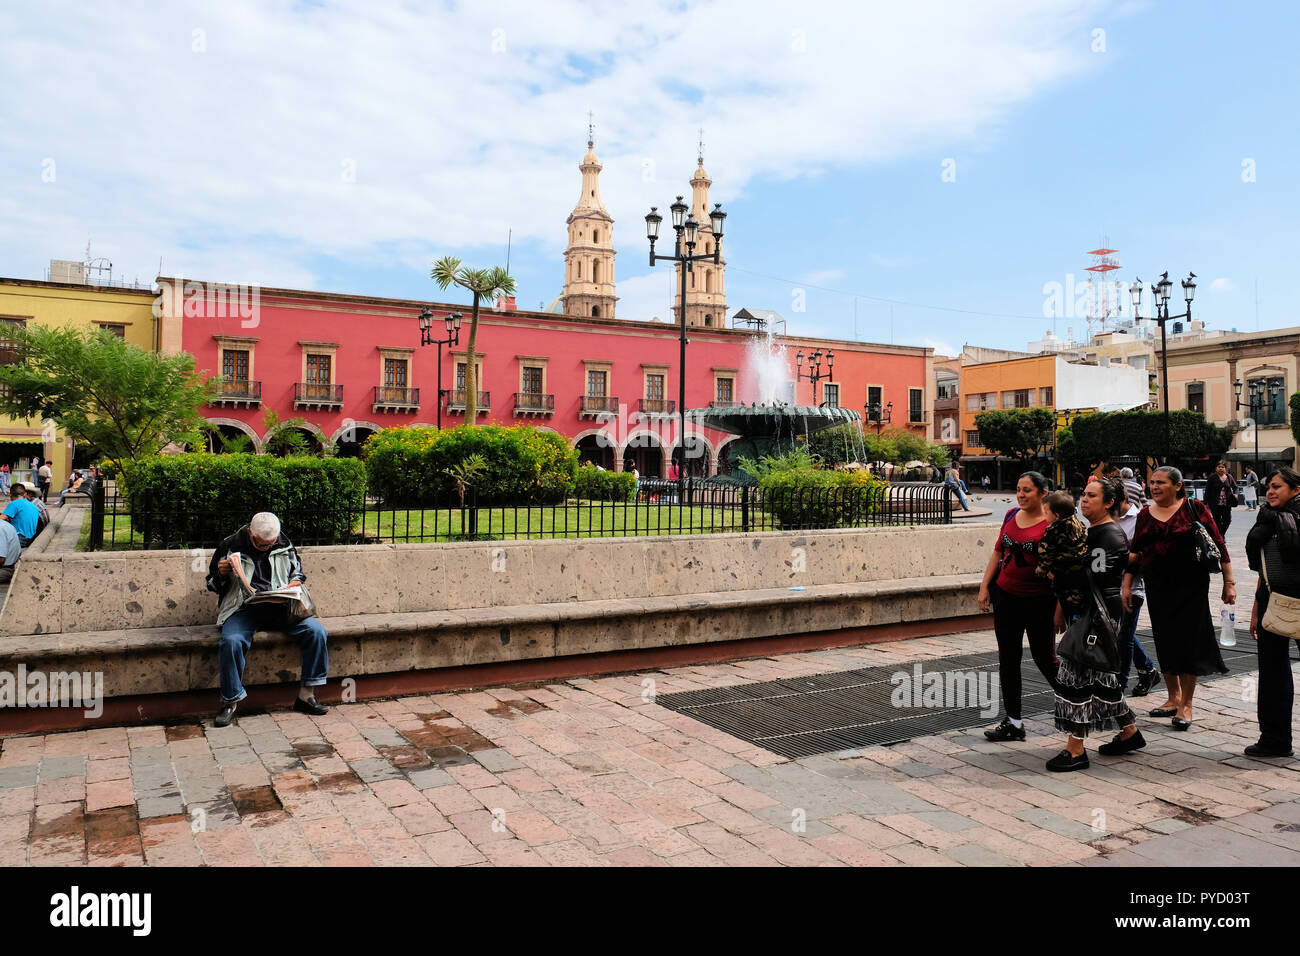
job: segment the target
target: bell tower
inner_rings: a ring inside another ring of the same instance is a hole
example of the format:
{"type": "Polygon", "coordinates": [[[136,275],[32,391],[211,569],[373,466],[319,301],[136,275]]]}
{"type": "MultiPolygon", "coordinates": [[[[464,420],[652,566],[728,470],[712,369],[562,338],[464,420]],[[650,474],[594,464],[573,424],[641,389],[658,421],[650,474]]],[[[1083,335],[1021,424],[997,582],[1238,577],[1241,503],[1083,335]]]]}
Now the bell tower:
{"type": "MultiPolygon", "coordinates": [[[[686,297],[686,323],[688,327],[725,327],[726,311],[725,282],[725,258],[717,265],[711,261],[694,263],[692,271],[687,274],[686,297]]],[[[698,145],[697,167],[691,180],[692,198],[689,214],[698,224],[698,240],[693,251],[697,255],[706,255],[714,252],[716,240],[712,232],[708,191],[712,183],[703,165],[704,146],[702,138],[698,145]]],[[[674,314],[676,321],[680,321],[680,300],[681,276],[678,270],[675,281],[674,314]]],[[[684,265],[678,264],[676,268],[680,270],[684,265]]]]}
{"type": "Polygon", "coordinates": [[[568,230],[568,243],[564,253],[565,265],[565,280],[561,296],[564,306],[564,313],[573,316],[614,318],[616,301],[614,265],[615,253],[612,241],[613,220],[604,205],[599,192],[598,177],[602,168],[594,152],[594,126],[589,117],[588,150],[579,167],[582,174],[582,185],[578,202],[566,221],[568,230]]]}

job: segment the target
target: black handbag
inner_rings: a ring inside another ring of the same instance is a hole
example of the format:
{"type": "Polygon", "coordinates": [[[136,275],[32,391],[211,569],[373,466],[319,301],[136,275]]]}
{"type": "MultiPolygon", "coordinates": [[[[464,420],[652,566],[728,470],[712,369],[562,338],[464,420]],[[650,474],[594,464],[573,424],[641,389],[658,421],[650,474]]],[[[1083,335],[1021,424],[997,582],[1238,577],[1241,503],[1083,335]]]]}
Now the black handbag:
{"type": "Polygon", "coordinates": [[[1087,571],[1092,600],[1089,609],[1070,625],[1057,647],[1057,656],[1068,661],[1077,668],[1110,673],[1118,673],[1120,666],[1118,642],[1118,623],[1111,618],[1090,571],[1087,571]]]}
{"type": "Polygon", "coordinates": [[[1190,499],[1186,499],[1185,504],[1194,523],[1195,553],[1197,564],[1210,574],[1218,574],[1222,572],[1222,555],[1213,537],[1200,519],[1190,499]]]}

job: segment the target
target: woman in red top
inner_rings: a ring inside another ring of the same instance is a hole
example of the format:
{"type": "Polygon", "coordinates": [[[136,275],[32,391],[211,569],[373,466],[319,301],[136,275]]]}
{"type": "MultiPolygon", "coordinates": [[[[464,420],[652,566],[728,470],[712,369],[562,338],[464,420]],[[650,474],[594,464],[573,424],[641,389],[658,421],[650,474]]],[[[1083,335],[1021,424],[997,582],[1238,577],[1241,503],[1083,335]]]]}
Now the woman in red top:
{"type": "Polygon", "coordinates": [[[1051,687],[1056,688],[1056,672],[1054,620],[1056,604],[1049,579],[1035,575],[1038,545],[1048,525],[1043,498],[1048,489],[1047,480],[1037,471],[1028,471],[1018,479],[1016,494],[1019,507],[1010,511],[1004,521],[981,584],[978,599],[980,609],[986,612],[992,609],[999,654],[999,678],[1006,716],[998,726],[984,734],[991,741],[1025,740],[1021,706],[1021,665],[1024,635],[1028,635],[1031,657],[1051,687]]]}
{"type": "Polygon", "coordinates": [[[1130,550],[1129,568],[1123,582],[1122,597],[1125,608],[1132,611],[1131,583],[1138,572],[1146,582],[1147,602],[1159,664],[1168,688],[1168,701],[1148,714],[1153,717],[1171,717],[1174,730],[1187,730],[1192,718],[1192,703],[1197,677],[1228,673],[1219,651],[1209,606],[1210,573],[1196,560],[1197,520],[1205,526],[1220,552],[1223,578],[1222,599],[1226,605],[1237,601],[1233,570],[1224,540],[1208,508],[1201,502],[1184,498],[1182,472],[1170,465],[1153,470],[1150,483],[1152,502],[1138,514],[1130,550]]]}

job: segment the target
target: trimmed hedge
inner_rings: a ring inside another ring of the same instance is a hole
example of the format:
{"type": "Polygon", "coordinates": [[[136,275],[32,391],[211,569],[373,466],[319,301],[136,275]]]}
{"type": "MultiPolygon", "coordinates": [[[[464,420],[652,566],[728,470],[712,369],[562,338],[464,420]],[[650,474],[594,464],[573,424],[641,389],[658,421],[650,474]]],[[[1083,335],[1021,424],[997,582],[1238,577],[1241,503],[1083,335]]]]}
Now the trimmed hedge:
{"type": "Polygon", "coordinates": [[[585,464],[577,469],[575,485],[572,495],[576,499],[593,500],[626,501],[633,499],[636,493],[637,483],[636,477],[631,472],[616,472],[599,469],[593,465],[585,464]]]}
{"type": "Polygon", "coordinates": [[[863,470],[841,471],[809,468],[770,472],[759,480],[763,510],[774,516],[783,527],[810,528],[832,528],[855,525],[866,514],[881,507],[886,483],[863,470]]]}
{"type": "Polygon", "coordinates": [[[358,459],[326,459],[304,456],[277,458],[263,455],[191,453],[147,457],[134,464],[126,491],[131,503],[133,531],[143,534],[146,547],[189,546],[191,542],[219,539],[234,532],[259,511],[273,511],[281,520],[283,533],[295,542],[348,540],[355,515],[364,505],[365,467],[358,459]]]}
{"type": "Polygon", "coordinates": [[[556,503],[564,500],[573,490],[579,455],[560,434],[527,426],[480,425],[442,429],[406,427],[384,429],[370,436],[362,449],[371,493],[390,505],[422,505],[440,507],[460,507],[456,484],[446,471],[474,454],[482,455],[488,467],[474,485],[474,498],[480,506],[493,504],[556,503]]]}

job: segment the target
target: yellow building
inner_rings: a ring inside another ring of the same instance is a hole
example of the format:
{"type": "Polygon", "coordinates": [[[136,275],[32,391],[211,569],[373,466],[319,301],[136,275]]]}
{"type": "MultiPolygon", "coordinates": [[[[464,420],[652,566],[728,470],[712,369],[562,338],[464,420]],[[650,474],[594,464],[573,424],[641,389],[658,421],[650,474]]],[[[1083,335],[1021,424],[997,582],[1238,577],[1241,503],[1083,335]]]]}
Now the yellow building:
{"type": "MultiPolygon", "coordinates": [[[[153,311],[154,293],[149,289],[132,289],[5,278],[0,277],[0,362],[9,363],[16,360],[7,332],[14,327],[33,325],[107,328],[131,343],[148,350],[156,348],[153,311]]],[[[62,489],[72,465],[73,446],[71,437],[38,420],[21,420],[0,415],[0,464],[9,464],[13,480],[35,480],[30,468],[33,455],[49,461],[53,472],[52,491],[62,489]]]]}

